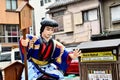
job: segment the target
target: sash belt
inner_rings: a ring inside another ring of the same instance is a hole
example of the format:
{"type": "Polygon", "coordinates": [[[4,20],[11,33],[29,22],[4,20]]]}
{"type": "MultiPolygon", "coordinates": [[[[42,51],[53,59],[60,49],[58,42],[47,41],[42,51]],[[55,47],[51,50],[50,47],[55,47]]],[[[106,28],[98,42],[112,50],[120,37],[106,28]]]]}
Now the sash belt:
{"type": "Polygon", "coordinates": [[[34,63],[40,65],[40,66],[44,66],[44,65],[48,64],[48,61],[40,61],[34,58],[31,58],[34,63]]]}

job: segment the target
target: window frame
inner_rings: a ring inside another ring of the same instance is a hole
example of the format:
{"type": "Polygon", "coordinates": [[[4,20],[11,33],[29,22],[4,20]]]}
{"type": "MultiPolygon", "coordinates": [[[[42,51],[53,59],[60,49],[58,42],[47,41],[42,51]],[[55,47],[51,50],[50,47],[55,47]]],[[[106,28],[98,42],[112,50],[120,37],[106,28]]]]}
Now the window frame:
{"type": "Polygon", "coordinates": [[[52,13],[52,17],[54,17],[61,16],[65,14],[65,11],[63,10],[61,11],[60,11],[52,13]]]}
{"type": "Polygon", "coordinates": [[[40,6],[44,6],[46,4],[51,2],[51,0],[40,0],[40,6]]]}
{"type": "Polygon", "coordinates": [[[2,34],[8,34],[6,35],[0,35],[0,41],[1,39],[0,43],[11,43],[18,42],[20,38],[21,32],[20,34],[19,26],[17,25],[11,25],[7,24],[9,25],[0,25],[3,27],[4,31],[3,30],[2,34]],[[10,27],[10,30],[8,31],[7,32],[7,27],[10,27]],[[12,28],[15,27],[16,28],[15,32],[14,29],[12,32],[12,28]],[[10,34],[10,35],[9,36],[9,34],[10,34]]]}
{"type": "MultiPolygon", "coordinates": [[[[114,9],[118,7],[120,8],[120,4],[115,5],[111,6],[110,7],[110,17],[111,21],[113,24],[120,23],[120,16],[119,19],[113,20],[112,15],[113,12],[113,17],[115,15],[114,10],[112,13],[112,9],[114,9]]],[[[119,14],[118,12],[117,14],[119,14]]],[[[118,10],[117,9],[117,11],[118,11],[118,10]]],[[[116,16],[116,18],[117,18],[117,17],[116,16]]]]}
{"type": "Polygon", "coordinates": [[[18,6],[17,2],[18,4],[17,0],[14,0],[15,2],[17,4],[15,5],[16,7],[14,10],[12,4],[14,3],[12,2],[13,0],[7,0],[6,1],[6,11],[15,11],[18,7],[18,6]],[[10,1],[9,6],[10,4],[10,9],[7,8],[7,1],[10,1]]]}
{"type": "MultiPolygon", "coordinates": [[[[60,18],[64,18],[63,17],[65,13],[65,11],[63,10],[59,11],[58,11],[51,14],[54,20],[54,18],[58,18],[56,19],[60,18]],[[58,14],[56,15],[54,17],[54,14],[58,14]],[[61,13],[62,11],[62,15],[61,13]]],[[[61,22],[56,20],[58,22],[59,24],[59,27],[56,27],[54,31],[56,33],[60,32],[64,32],[64,28],[62,23],[61,25],[59,22],[61,22]]]]}
{"type": "Polygon", "coordinates": [[[97,8],[93,8],[95,9],[90,9],[88,10],[82,11],[83,19],[84,22],[93,21],[98,20],[99,16],[98,18],[99,13],[97,8]],[[89,20],[89,12],[93,11],[96,10],[97,13],[96,18],[97,19],[89,20]],[[85,16],[86,16],[86,17],[85,18],[85,16]]]}
{"type": "Polygon", "coordinates": [[[0,62],[12,61],[11,60],[11,53],[9,51],[8,53],[4,54],[6,53],[0,55],[0,62]]]}
{"type": "Polygon", "coordinates": [[[40,6],[44,6],[44,1],[42,0],[40,0],[40,6]]]}

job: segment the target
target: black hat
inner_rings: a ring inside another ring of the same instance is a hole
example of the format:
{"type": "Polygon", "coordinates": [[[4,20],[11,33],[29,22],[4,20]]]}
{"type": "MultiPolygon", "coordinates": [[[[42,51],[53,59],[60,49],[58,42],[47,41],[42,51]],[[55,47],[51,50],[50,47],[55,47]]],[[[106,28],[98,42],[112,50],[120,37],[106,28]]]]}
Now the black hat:
{"type": "Polygon", "coordinates": [[[46,26],[54,27],[58,27],[58,23],[54,20],[52,19],[48,19],[46,18],[42,20],[40,24],[41,24],[40,34],[41,34],[46,26]]]}

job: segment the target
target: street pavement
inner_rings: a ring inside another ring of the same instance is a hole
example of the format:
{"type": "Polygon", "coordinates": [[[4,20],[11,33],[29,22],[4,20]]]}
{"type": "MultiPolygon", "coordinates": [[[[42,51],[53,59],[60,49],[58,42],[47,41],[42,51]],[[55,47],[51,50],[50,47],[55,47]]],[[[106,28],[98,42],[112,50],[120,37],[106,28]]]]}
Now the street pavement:
{"type": "Polygon", "coordinates": [[[80,80],[80,76],[70,75],[66,76],[65,75],[65,80],[80,80]]]}
{"type": "Polygon", "coordinates": [[[72,78],[65,78],[65,80],[80,80],[80,77],[74,77],[72,78]]]}

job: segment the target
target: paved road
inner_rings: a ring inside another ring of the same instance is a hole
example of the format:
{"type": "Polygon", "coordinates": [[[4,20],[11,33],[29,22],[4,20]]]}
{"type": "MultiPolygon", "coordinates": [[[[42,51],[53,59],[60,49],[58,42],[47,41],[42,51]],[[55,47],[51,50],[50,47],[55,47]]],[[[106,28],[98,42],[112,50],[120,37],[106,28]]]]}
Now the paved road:
{"type": "Polygon", "coordinates": [[[65,78],[65,80],[80,80],[80,77],[75,77],[73,78],[65,78]]]}
{"type": "Polygon", "coordinates": [[[65,80],[80,80],[80,76],[76,76],[70,75],[71,76],[67,76],[66,75],[65,80]]]}

